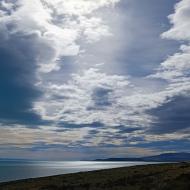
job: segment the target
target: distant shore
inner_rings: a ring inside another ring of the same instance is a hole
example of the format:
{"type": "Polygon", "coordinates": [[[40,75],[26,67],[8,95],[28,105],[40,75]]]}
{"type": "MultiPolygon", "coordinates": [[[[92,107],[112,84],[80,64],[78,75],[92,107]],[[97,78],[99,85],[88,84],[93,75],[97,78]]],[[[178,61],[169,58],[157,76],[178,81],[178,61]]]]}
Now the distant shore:
{"type": "Polygon", "coordinates": [[[13,182],[1,183],[0,186],[0,190],[154,190],[190,190],[190,163],[186,162],[181,163],[163,164],[136,166],[112,169],[100,170],[101,171],[82,172],[73,174],[69,174],[47,177],[32,179],[22,180],[13,182]]]}

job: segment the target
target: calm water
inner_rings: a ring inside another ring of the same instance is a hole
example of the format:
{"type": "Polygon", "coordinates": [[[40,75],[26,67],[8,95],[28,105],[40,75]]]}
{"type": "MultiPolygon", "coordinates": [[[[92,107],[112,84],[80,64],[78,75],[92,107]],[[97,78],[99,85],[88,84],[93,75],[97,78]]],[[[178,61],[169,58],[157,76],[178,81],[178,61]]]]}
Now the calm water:
{"type": "Polygon", "coordinates": [[[127,166],[140,165],[149,164],[151,163],[141,162],[93,162],[79,161],[75,162],[55,161],[25,161],[23,162],[19,161],[0,161],[0,182],[3,182],[15,180],[30,178],[42,177],[47,176],[62,174],[73,173],[83,171],[88,171],[104,169],[122,167],[127,166]]]}

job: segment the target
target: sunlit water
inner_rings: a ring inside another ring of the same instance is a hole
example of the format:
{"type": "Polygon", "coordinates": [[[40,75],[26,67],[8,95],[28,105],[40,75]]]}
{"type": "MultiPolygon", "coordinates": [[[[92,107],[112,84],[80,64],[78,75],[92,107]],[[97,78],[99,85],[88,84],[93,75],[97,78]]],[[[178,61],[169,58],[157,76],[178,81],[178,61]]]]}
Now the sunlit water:
{"type": "Polygon", "coordinates": [[[152,163],[140,162],[104,162],[82,161],[68,162],[64,161],[23,161],[0,161],[0,182],[5,182],[15,180],[30,178],[42,177],[55,175],[73,173],[84,171],[90,171],[104,169],[115,168],[128,166],[141,165],[150,164],[152,163]]]}

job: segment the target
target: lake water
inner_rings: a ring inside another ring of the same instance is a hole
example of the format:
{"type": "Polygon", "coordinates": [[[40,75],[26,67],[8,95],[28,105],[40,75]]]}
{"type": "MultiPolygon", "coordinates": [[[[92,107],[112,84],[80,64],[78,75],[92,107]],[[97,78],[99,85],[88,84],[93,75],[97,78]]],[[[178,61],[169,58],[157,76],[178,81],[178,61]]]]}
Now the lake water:
{"type": "Polygon", "coordinates": [[[0,161],[0,182],[4,182],[22,179],[31,178],[50,176],[55,175],[73,173],[84,171],[90,171],[104,169],[115,168],[128,166],[141,165],[150,164],[152,163],[140,162],[105,162],[83,161],[75,161],[71,162],[65,161],[0,161]]]}

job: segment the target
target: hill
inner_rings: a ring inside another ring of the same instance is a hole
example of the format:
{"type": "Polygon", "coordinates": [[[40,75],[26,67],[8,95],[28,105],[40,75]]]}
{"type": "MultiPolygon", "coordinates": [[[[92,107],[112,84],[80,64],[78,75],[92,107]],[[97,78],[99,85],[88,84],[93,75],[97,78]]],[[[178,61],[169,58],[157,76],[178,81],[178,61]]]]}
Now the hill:
{"type": "Polygon", "coordinates": [[[96,161],[137,161],[154,162],[177,162],[190,161],[190,153],[165,153],[167,154],[162,154],[153,156],[137,158],[115,158],[99,159],[94,160],[96,161]]]}

